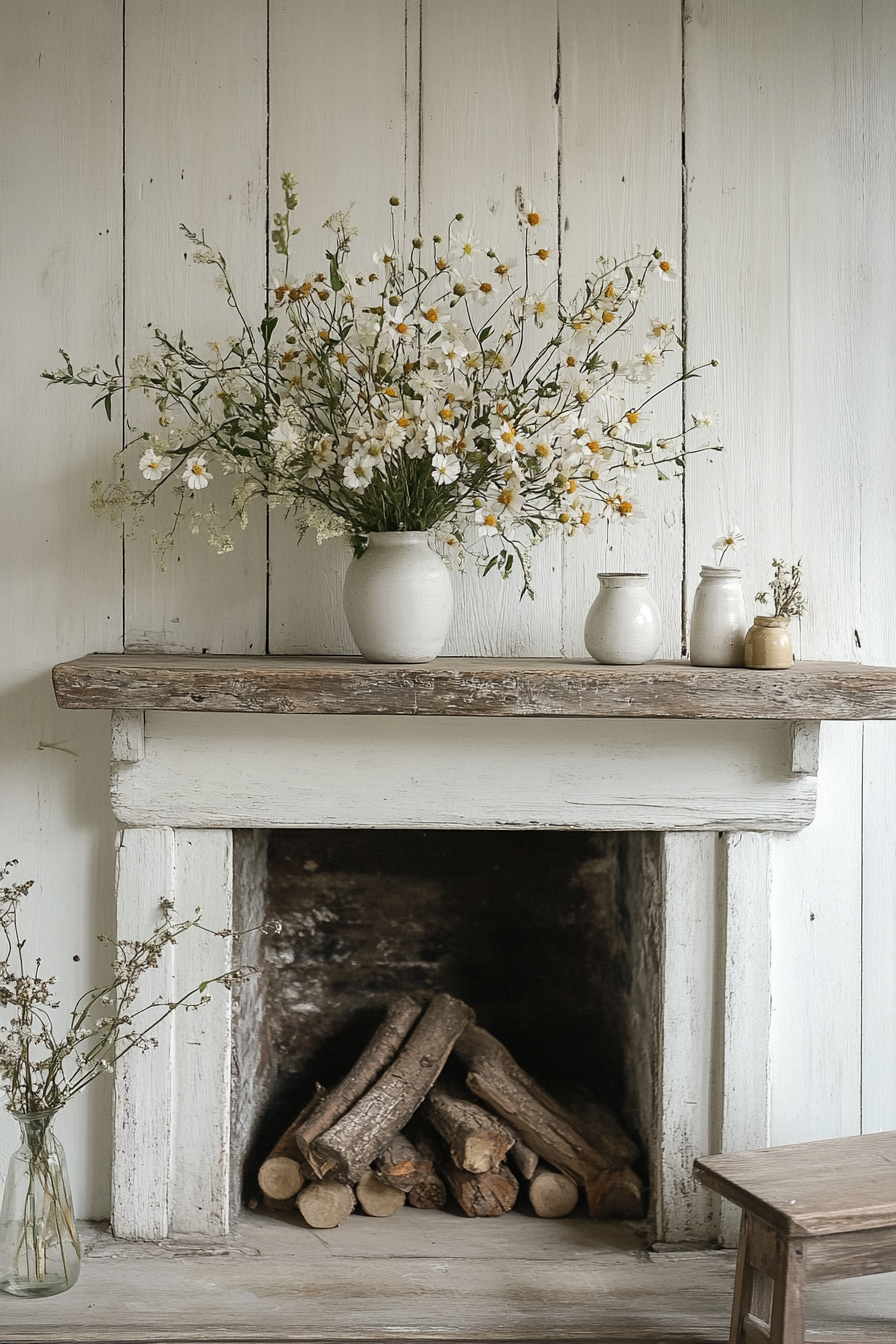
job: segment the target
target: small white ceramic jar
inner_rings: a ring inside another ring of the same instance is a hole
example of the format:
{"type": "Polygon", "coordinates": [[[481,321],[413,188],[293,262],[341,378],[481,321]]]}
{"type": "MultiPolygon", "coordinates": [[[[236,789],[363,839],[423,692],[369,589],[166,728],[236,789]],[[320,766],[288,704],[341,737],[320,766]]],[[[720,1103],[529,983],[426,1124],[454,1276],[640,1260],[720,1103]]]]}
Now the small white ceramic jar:
{"type": "Polygon", "coordinates": [[[353,637],[363,657],[374,662],[416,663],[431,661],[441,652],[453,614],[453,592],[450,575],[443,560],[431,549],[429,532],[409,532],[370,533],[367,549],[361,557],[352,559],[346,574],[343,591],[344,611],[353,637]]]}
{"type": "Polygon", "coordinates": [[[702,566],[701,579],[695,594],[690,625],[689,654],[691,664],[706,666],[744,666],[744,641],[748,626],[739,569],[716,566],[702,566]]]}
{"type": "Polygon", "coordinates": [[[662,636],[660,612],[646,585],[647,575],[638,573],[603,573],[598,576],[602,588],[589,611],[585,623],[584,638],[587,650],[596,661],[609,664],[631,665],[647,662],[656,655],[662,636]]]}

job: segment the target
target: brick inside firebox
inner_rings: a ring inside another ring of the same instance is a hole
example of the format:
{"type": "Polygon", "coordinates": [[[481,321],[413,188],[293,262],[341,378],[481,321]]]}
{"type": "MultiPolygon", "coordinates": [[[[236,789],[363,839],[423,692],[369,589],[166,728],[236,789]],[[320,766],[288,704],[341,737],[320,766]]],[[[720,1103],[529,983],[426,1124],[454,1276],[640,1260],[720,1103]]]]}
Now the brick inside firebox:
{"type": "Polygon", "coordinates": [[[626,1096],[624,1068],[632,970],[628,900],[631,837],[614,833],[381,830],[272,831],[268,841],[267,914],[282,920],[282,934],[265,940],[263,980],[268,1097],[245,1170],[249,1174],[310,1095],[316,1080],[331,1085],[351,1067],[381,1017],[387,998],[400,991],[426,996],[443,990],[470,1003],[482,1025],[501,1039],[525,1067],[551,1089],[579,1088],[623,1113],[626,1096]]]}

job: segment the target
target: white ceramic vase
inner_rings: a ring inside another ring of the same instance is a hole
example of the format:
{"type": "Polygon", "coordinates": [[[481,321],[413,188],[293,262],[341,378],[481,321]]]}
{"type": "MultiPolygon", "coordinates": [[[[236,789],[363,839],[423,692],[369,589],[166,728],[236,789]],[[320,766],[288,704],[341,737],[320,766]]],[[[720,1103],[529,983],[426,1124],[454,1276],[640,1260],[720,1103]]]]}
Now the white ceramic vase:
{"type": "Polygon", "coordinates": [[[739,569],[715,566],[703,566],[692,609],[689,644],[690,663],[703,666],[744,666],[744,641],[748,626],[739,569]]]}
{"type": "Polygon", "coordinates": [[[644,663],[654,657],[660,645],[662,633],[659,609],[646,586],[647,575],[634,573],[604,573],[598,575],[601,588],[586,617],[584,637],[587,650],[596,661],[603,663],[628,665],[644,663]]]}
{"type": "Polygon", "coordinates": [[[362,556],[351,561],[344,581],[343,598],[345,615],[353,637],[363,657],[373,662],[404,663],[427,662],[438,656],[446,638],[453,613],[453,593],[450,575],[443,560],[430,548],[428,532],[387,532],[370,534],[368,547],[362,556]]]}

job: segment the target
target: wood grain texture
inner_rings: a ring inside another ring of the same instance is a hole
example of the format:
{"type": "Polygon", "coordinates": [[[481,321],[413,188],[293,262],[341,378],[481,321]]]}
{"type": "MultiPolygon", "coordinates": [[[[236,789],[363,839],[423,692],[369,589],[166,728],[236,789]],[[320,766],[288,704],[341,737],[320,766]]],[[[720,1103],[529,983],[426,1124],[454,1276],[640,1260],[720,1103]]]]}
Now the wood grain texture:
{"type": "MultiPolygon", "coordinates": [[[[476,0],[426,0],[422,7],[421,235],[445,237],[455,212],[464,213],[463,227],[501,254],[524,260],[514,198],[516,188],[539,205],[545,219],[544,236],[552,247],[557,244],[558,132],[555,96],[558,42],[556,9],[533,0],[491,0],[487,6],[476,0]],[[446,60],[446,54],[457,47],[459,34],[476,35],[473,41],[463,41],[463,60],[446,60]]],[[[494,656],[551,656],[560,652],[561,576],[561,540],[554,536],[531,553],[536,600],[521,599],[518,573],[503,583],[495,572],[482,579],[471,560],[464,574],[454,574],[455,613],[445,652],[494,656]]]]}
{"type": "Polygon", "coordinates": [[[546,718],[408,717],[293,715],[190,715],[156,711],[148,714],[145,761],[113,768],[113,811],[127,825],[323,827],[473,828],[604,830],[790,830],[805,827],[814,816],[815,780],[790,774],[787,725],[765,722],[546,718]]]}
{"type": "MultiPolygon", "coordinates": [[[[334,211],[351,209],[352,224],[360,231],[351,254],[366,271],[374,252],[386,242],[390,220],[389,197],[416,198],[416,154],[409,154],[406,123],[406,97],[417,85],[405,62],[416,57],[416,48],[405,37],[406,4],[388,0],[270,0],[270,183],[272,211],[281,210],[280,174],[289,170],[297,176],[299,205],[295,220],[303,230],[295,240],[291,267],[295,275],[319,271],[331,238],[320,226],[334,211]],[[334,96],[337,82],[345,95],[334,96]],[[296,61],[304,53],[298,77],[296,61]]],[[[342,538],[319,544],[313,533],[297,544],[295,523],[276,508],[270,518],[269,648],[274,653],[352,653],[356,651],[342,611],[342,581],[352,553],[342,538]]],[[[274,272],[281,258],[271,258],[274,272]]]]}
{"type": "MultiPolygon", "coordinates": [[[[870,167],[881,143],[869,122],[869,108],[891,99],[892,53],[888,55],[892,18],[871,17],[877,38],[868,40],[860,0],[814,5],[809,25],[799,5],[763,0],[747,7],[732,0],[696,0],[685,8],[685,105],[687,209],[686,293],[689,328],[721,362],[711,401],[708,386],[688,384],[685,413],[721,408],[726,453],[687,466],[687,562],[689,595],[715,535],[732,520],[743,524],[749,543],[740,556],[747,599],[767,583],[772,556],[803,560],[809,611],[796,632],[797,653],[806,658],[861,658],[862,595],[874,588],[859,589],[867,537],[892,531],[864,520],[863,480],[881,501],[888,470],[862,448],[866,429],[844,428],[843,407],[856,401],[890,405],[871,370],[882,308],[891,310],[889,280],[869,305],[845,279],[870,264],[863,247],[869,215],[862,182],[889,200],[889,189],[870,167]],[[844,278],[845,288],[835,323],[821,275],[844,278]],[[856,469],[843,474],[844,443],[854,445],[856,469]],[[844,345],[841,334],[848,328],[862,334],[844,345]]],[[[861,1023],[862,825],[860,813],[862,730],[828,733],[821,753],[827,778],[817,827],[773,852],[773,925],[772,1138],[779,1142],[856,1131],[861,1125],[861,1023]]],[[[868,612],[885,610],[879,585],[868,612]]]]}
{"type": "MultiPolygon", "coordinates": [[[[887,428],[896,413],[896,390],[891,379],[881,378],[869,353],[878,347],[896,300],[896,278],[885,264],[896,224],[896,171],[888,128],[896,116],[896,8],[886,0],[867,0],[862,7],[861,36],[862,84],[862,157],[852,170],[861,177],[862,222],[856,249],[868,271],[882,278],[862,296],[862,318],[856,334],[865,359],[858,375],[864,379],[861,468],[861,553],[860,598],[856,620],[862,659],[891,662],[896,654],[896,632],[892,619],[893,601],[892,576],[896,562],[896,536],[891,522],[896,488],[896,459],[889,446],[887,428]]],[[[896,811],[896,734],[888,724],[863,730],[862,974],[863,978],[862,1068],[862,1126],[865,1132],[896,1127],[896,1070],[881,1066],[896,1035],[896,979],[892,972],[896,932],[896,905],[891,897],[896,884],[896,833],[891,822],[896,811]]]]}
{"type": "Polygon", "coordinates": [[[716,1147],[720,1124],[720,1087],[723,1058],[717,1003],[721,989],[718,953],[724,915],[724,890],[720,841],[716,835],[668,834],[662,838],[662,878],[664,901],[664,933],[662,977],[661,1059],[656,1104],[654,1162],[658,1180],[656,1217],[658,1238],[662,1241],[714,1241],[718,1233],[718,1203],[707,1191],[696,1188],[689,1175],[695,1158],[716,1147]]]}
{"type": "MultiPolygon", "coordinates": [[[[90,515],[90,481],[106,471],[121,438],[117,407],[111,423],[89,408],[89,397],[41,383],[40,371],[59,365],[61,345],[80,363],[92,359],[112,363],[121,346],[121,0],[52,0],[36,6],[6,0],[0,6],[0,311],[1,450],[4,467],[4,516],[0,536],[0,620],[7,635],[0,650],[0,809],[3,835],[2,860],[18,856],[20,880],[33,878],[37,884],[22,916],[29,945],[58,976],[61,1001],[71,1003],[108,973],[108,962],[94,935],[113,928],[114,825],[106,806],[109,735],[106,715],[67,721],[54,706],[47,666],[81,645],[113,650],[121,644],[121,533],[90,515]]],[[[81,1094],[61,1116],[57,1129],[68,1154],[75,1204],[80,1216],[107,1216],[109,1195],[110,1091],[103,1083],[81,1094]]],[[[0,1117],[0,1169],[18,1145],[18,1126],[4,1112],[0,1117]]]]}
{"type": "MultiPolygon", "coordinates": [[[[128,8],[125,51],[126,359],[147,348],[154,326],[174,335],[181,331],[202,350],[207,342],[239,334],[239,320],[215,285],[211,268],[192,263],[193,247],[178,230],[182,221],[224,253],[247,321],[256,323],[264,315],[265,248],[266,0],[150,0],[128,8]]],[[[153,525],[163,531],[167,517],[149,523],[127,542],[126,646],[185,652],[263,652],[265,645],[265,520],[263,508],[255,510],[246,534],[234,525],[234,552],[219,557],[202,536],[182,528],[163,574],[154,565],[149,534],[153,525]]],[[[205,509],[213,499],[227,519],[232,482],[213,468],[214,481],[197,504],[205,509]]],[[[128,417],[137,428],[156,428],[152,405],[140,394],[128,397],[128,417]]]]}
{"type": "MultiPolygon", "coordinates": [[[[152,1032],[158,1047],[146,1051],[132,1050],[116,1066],[114,1098],[114,1137],[112,1171],[112,1223],[116,1236],[126,1239],[158,1240],[170,1234],[169,1181],[172,1165],[172,1133],[174,1070],[174,1022],[169,1016],[152,1032]]],[[[145,939],[162,921],[161,902],[176,899],[176,836],[171,828],[151,828],[126,831],[120,834],[117,865],[117,938],[138,941],[145,939]]],[[[174,990],[174,948],[169,944],[163,951],[158,966],[143,975],[141,1001],[170,1001],[174,990]]]]}
{"type": "MultiPolygon", "coordinates": [[[[172,1168],[169,1201],[169,1232],[224,1236],[230,1231],[230,1198],[231,1058],[232,1038],[231,991],[225,984],[209,985],[210,1002],[196,1011],[177,1010],[172,1021],[173,1052],[171,1142],[176,1161],[172,1168]]],[[[225,974],[232,968],[231,940],[207,931],[232,928],[233,853],[229,830],[182,830],[175,833],[176,853],[175,899],[179,916],[191,919],[201,909],[204,928],[192,930],[178,942],[174,953],[173,982],[175,1001],[214,976],[225,974]]]]}
{"type": "Polygon", "coordinates": [[[731,1198],[787,1237],[813,1236],[896,1226],[896,1132],[886,1132],[702,1158],[695,1163],[695,1176],[707,1187],[731,1198]]]}
{"type": "MultiPolygon", "coordinates": [[[[725,836],[725,990],[721,1146],[723,1151],[742,1151],[768,1145],[770,1120],[771,910],[770,837],[766,834],[741,834],[725,836]]],[[[738,1243],[741,1210],[725,1202],[719,1215],[722,1244],[733,1247],[738,1243]]]]}
{"type": "MultiPolygon", "coordinates": [[[[681,255],[681,7],[677,0],[636,0],[623,6],[597,5],[591,0],[558,0],[560,67],[558,83],[561,161],[561,248],[564,298],[570,300],[598,255],[630,256],[633,245],[658,246],[677,261],[681,255]]],[[[602,526],[589,536],[570,539],[562,545],[562,653],[573,657],[584,656],[584,618],[598,591],[597,572],[604,570],[644,571],[661,611],[663,629],[662,656],[677,657],[681,650],[681,589],[683,533],[680,480],[659,481],[646,470],[632,476],[631,487],[644,506],[646,518],[632,529],[602,526]]],[[[655,277],[635,330],[643,336],[648,317],[674,321],[680,331],[681,285],[666,285],[655,277]]],[[[657,401],[653,433],[677,434],[681,424],[681,389],[677,387],[657,401]]],[[[623,341],[612,357],[627,357],[628,349],[623,341]]]]}
{"type": "Polygon", "coordinates": [[[373,664],[350,658],[193,658],[127,654],[90,656],[54,667],[54,685],[61,708],[168,709],[209,712],[394,715],[623,717],[781,720],[882,718],[896,716],[896,669],[846,664],[807,663],[782,673],[696,667],[684,662],[654,662],[632,667],[607,666],[584,660],[440,658],[424,666],[373,664]]]}
{"type": "Polygon", "coordinates": [[[855,1133],[861,1129],[862,996],[861,811],[862,784],[861,725],[827,724],[822,734],[816,819],[803,838],[773,837],[771,852],[771,988],[773,1008],[771,1026],[771,1142],[777,1144],[855,1133]]]}

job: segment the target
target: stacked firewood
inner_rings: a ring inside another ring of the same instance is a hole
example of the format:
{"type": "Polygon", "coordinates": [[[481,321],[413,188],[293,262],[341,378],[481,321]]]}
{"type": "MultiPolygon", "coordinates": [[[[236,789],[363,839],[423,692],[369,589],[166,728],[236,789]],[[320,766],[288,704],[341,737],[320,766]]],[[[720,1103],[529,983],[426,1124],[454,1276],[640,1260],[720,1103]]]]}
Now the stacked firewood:
{"type": "Polygon", "coordinates": [[[406,1202],[417,1208],[443,1208],[449,1190],[467,1216],[499,1216],[513,1207],[523,1180],[533,1209],[541,1217],[561,1217],[571,1212],[584,1189],[589,1213],[600,1218],[640,1218],[644,1211],[644,1186],[631,1166],[639,1152],[610,1112],[589,1102],[565,1108],[528,1075],[499,1041],[475,1024],[475,1013],[459,999],[440,993],[424,1008],[406,995],[395,1000],[362,1055],[344,1079],[329,1091],[320,1089],[283,1135],[259,1170],[258,1180],[266,1206],[280,1210],[296,1207],[311,1227],[334,1227],[346,1220],[358,1203],[371,1216],[389,1216],[406,1202]]]}

